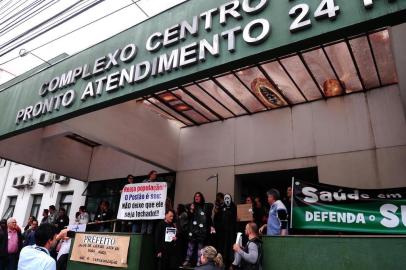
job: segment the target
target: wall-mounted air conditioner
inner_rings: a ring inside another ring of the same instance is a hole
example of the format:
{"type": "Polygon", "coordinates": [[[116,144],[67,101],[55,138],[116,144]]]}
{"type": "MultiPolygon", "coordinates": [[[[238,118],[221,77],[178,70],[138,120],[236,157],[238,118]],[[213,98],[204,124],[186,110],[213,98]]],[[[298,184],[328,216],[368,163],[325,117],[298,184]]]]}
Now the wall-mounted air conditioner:
{"type": "Polygon", "coordinates": [[[40,177],[38,181],[38,184],[46,186],[48,185],[52,185],[53,182],[51,178],[52,175],[48,173],[41,173],[40,177]]]}
{"type": "Polygon", "coordinates": [[[35,182],[32,177],[32,175],[22,175],[24,176],[15,177],[13,180],[13,187],[16,188],[20,188],[31,187],[33,186],[35,182]]]}
{"type": "Polygon", "coordinates": [[[68,177],[56,174],[52,174],[51,178],[53,182],[63,185],[64,184],[68,184],[70,180],[70,178],[68,177]]]}

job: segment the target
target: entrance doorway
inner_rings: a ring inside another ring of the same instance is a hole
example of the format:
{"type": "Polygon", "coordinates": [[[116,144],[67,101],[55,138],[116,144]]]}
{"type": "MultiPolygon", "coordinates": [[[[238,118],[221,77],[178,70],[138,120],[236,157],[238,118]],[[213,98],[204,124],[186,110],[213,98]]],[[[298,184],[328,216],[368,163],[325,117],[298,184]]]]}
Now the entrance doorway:
{"type": "Polygon", "coordinates": [[[263,203],[266,203],[266,192],[272,188],[276,189],[280,192],[282,200],[286,198],[286,192],[288,187],[291,186],[292,176],[293,178],[312,183],[319,183],[317,167],[312,167],[308,168],[294,169],[288,170],[264,172],[248,174],[236,175],[236,201],[239,203],[245,203],[245,199],[249,196],[256,197],[256,196],[260,197],[263,203]]]}

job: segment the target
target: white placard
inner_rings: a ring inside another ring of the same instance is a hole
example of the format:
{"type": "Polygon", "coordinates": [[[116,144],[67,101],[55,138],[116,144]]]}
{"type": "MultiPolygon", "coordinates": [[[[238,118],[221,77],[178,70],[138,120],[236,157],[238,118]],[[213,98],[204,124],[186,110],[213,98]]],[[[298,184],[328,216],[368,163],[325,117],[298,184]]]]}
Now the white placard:
{"type": "Polygon", "coordinates": [[[165,215],[165,205],[167,194],[167,182],[151,182],[149,183],[129,184],[124,187],[121,196],[117,219],[124,220],[149,220],[164,219],[165,215]]]}

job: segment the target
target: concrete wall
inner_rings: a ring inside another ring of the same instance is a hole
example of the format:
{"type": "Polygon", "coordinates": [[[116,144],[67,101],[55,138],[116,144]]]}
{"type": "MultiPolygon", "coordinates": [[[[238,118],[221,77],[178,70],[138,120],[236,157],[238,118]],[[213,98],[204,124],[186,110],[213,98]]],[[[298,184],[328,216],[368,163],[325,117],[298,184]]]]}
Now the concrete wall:
{"type": "Polygon", "coordinates": [[[394,85],[384,88],[350,95],[268,112],[236,118],[217,123],[181,130],[179,153],[176,196],[175,203],[191,201],[192,191],[201,190],[213,201],[216,187],[212,183],[201,186],[210,174],[218,172],[220,176],[219,191],[234,193],[237,188],[234,183],[234,175],[249,173],[312,167],[318,166],[319,181],[324,183],[363,188],[384,188],[406,186],[406,123],[404,109],[398,85],[394,85]]]}

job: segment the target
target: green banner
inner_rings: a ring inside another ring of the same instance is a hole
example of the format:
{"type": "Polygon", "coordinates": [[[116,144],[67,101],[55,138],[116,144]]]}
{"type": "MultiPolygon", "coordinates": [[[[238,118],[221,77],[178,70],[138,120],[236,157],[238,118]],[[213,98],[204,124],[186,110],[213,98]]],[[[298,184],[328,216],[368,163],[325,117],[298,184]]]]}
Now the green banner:
{"type": "Polygon", "coordinates": [[[406,234],[406,188],[388,189],[366,190],[319,184],[312,184],[301,181],[295,180],[292,186],[293,191],[291,228],[298,229],[321,230],[343,232],[351,232],[375,234],[406,234]]]}

